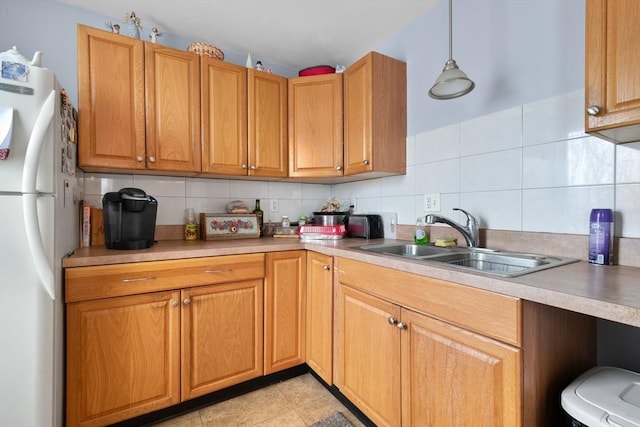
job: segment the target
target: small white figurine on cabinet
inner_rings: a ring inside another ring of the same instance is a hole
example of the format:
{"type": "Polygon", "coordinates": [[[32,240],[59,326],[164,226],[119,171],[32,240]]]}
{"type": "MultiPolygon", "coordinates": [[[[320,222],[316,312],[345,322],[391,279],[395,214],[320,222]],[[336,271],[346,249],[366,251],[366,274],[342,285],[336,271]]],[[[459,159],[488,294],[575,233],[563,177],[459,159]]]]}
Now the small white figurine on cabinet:
{"type": "Polygon", "coordinates": [[[163,35],[161,34],[163,33],[159,33],[157,28],[155,27],[153,27],[149,36],[150,38],[152,43],[157,43],[157,38],[163,35]]]}
{"type": "Polygon", "coordinates": [[[132,11],[130,14],[126,15],[124,19],[124,23],[127,24],[127,35],[136,39],[140,39],[140,31],[142,28],[141,23],[141,19],[136,16],[135,12],[132,11]]]}

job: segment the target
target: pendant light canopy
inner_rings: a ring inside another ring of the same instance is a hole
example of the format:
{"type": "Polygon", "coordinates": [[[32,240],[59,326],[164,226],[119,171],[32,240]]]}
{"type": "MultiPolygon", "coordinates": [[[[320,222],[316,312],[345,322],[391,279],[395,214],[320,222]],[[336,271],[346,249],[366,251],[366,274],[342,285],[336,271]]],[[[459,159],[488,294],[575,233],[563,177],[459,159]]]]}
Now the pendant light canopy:
{"type": "Polygon", "coordinates": [[[460,69],[453,58],[452,51],[452,0],[449,0],[449,58],[446,63],[442,72],[428,93],[430,97],[439,100],[456,98],[465,95],[475,88],[475,83],[467,77],[467,75],[460,69]]]}

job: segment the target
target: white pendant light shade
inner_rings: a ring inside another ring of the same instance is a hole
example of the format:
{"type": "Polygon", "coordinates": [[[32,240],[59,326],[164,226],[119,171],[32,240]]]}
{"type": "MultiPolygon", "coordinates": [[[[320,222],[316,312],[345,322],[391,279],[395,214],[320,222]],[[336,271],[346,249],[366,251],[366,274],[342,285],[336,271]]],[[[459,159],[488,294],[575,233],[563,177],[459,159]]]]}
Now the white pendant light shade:
{"type": "Polygon", "coordinates": [[[429,91],[429,97],[440,100],[445,99],[450,99],[465,95],[474,89],[475,84],[458,66],[452,55],[452,0],[449,0],[449,57],[441,74],[429,91]]]}
{"type": "Polygon", "coordinates": [[[467,77],[467,76],[457,65],[455,60],[449,59],[446,63],[442,73],[438,78],[429,92],[429,96],[435,99],[452,99],[467,94],[475,87],[475,83],[467,77]]]}

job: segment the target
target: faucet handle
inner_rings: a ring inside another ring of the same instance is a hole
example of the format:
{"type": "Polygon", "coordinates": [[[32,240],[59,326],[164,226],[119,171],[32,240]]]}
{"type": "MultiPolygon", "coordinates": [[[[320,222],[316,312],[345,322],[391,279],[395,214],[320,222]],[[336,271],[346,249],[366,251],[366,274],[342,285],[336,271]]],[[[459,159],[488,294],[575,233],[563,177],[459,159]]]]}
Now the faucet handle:
{"type": "Polygon", "coordinates": [[[473,215],[466,211],[460,208],[453,208],[454,211],[460,211],[466,215],[467,221],[467,225],[469,228],[472,224],[474,225],[478,225],[478,220],[473,215]]]}

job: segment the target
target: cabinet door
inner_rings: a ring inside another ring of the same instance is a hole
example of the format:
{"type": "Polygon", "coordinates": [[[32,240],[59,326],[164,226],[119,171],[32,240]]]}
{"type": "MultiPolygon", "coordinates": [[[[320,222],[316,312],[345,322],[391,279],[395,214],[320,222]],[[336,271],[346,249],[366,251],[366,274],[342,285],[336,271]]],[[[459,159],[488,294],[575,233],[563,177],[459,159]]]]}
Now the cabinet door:
{"type": "Polygon", "coordinates": [[[276,75],[249,69],[248,74],[248,172],[249,176],[286,177],[288,168],[287,111],[287,79],[276,75]]]}
{"type": "Polygon", "coordinates": [[[615,142],[627,142],[640,140],[640,76],[638,72],[640,68],[640,42],[638,28],[640,20],[640,3],[636,0],[588,0],[586,4],[586,87],[585,91],[587,107],[596,106],[600,111],[592,115],[586,112],[586,132],[598,132],[602,136],[615,142]]]}
{"type": "Polygon", "coordinates": [[[339,285],[338,298],[338,370],[337,385],[341,392],[378,426],[396,427],[400,425],[401,419],[400,347],[400,329],[395,325],[400,316],[400,308],[393,304],[343,285],[339,285]]]}
{"type": "Polygon", "coordinates": [[[370,172],[376,172],[381,176],[391,174],[406,174],[406,63],[374,52],[371,52],[344,71],[344,176],[370,172]]]}
{"type": "Polygon", "coordinates": [[[128,169],[132,170],[145,169],[145,129],[144,46],[143,41],[79,25],[77,29],[78,69],[78,123],[79,139],[78,166],[90,170],[128,169]]]}
{"type": "Polygon", "coordinates": [[[200,78],[199,57],[193,54],[151,43],[145,43],[145,71],[147,118],[147,150],[146,167],[150,170],[199,174],[201,167],[200,161],[201,149],[200,120],[200,78]]]}
{"type": "Polygon", "coordinates": [[[305,251],[288,251],[266,253],[265,300],[265,338],[264,371],[268,374],[305,363],[306,263],[305,251]]]}
{"type": "Polygon", "coordinates": [[[333,302],[333,257],[309,251],[307,255],[307,308],[306,325],[306,362],[328,385],[333,384],[333,302]]]}
{"type": "Polygon", "coordinates": [[[247,145],[247,68],[217,60],[203,57],[201,61],[202,113],[202,173],[229,175],[247,175],[248,162],[247,145]]]}
{"type": "Polygon", "coordinates": [[[342,74],[329,74],[323,75],[293,78],[289,79],[288,101],[289,127],[289,177],[329,177],[342,176],[343,162],[343,123],[342,74]]]}
{"type": "Polygon", "coordinates": [[[263,281],[259,279],[240,282],[186,289],[182,291],[182,320],[181,324],[182,350],[182,386],[181,393],[183,401],[258,377],[263,374],[263,281]]]}
{"type": "Polygon", "coordinates": [[[180,374],[179,323],[180,319],[179,292],[172,291],[67,304],[67,425],[102,426],[133,417],[178,403],[180,399],[180,374]]]}
{"type": "Polygon", "coordinates": [[[521,426],[521,391],[520,350],[499,342],[420,314],[403,309],[401,319],[407,325],[402,334],[402,426],[475,426],[482,427],[521,426]]]}

